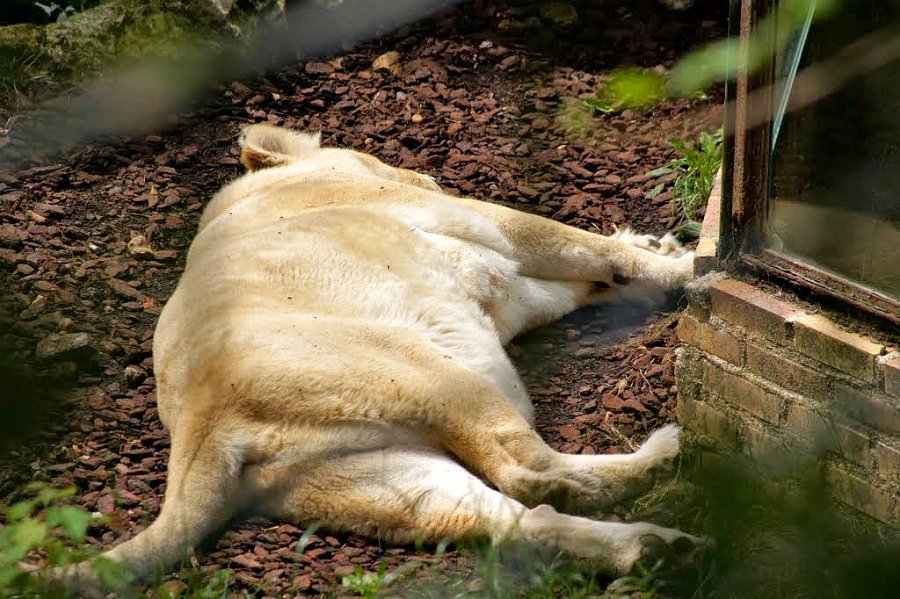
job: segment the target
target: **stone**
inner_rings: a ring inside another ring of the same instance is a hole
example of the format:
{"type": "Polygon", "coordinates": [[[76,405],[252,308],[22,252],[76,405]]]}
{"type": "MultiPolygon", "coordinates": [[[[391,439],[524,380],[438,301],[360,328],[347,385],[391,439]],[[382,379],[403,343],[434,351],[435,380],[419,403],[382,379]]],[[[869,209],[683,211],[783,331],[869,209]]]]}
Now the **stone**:
{"type": "Polygon", "coordinates": [[[127,245],[127,252],[133,257],[140,260],[147,260],[154,259],[155,255],[153,249],[151,248],[147,239],[144,235],[134,235],[129,241],[127,245]]]}
{"type": "Polygon", "coordinates": [[[0,246],[8,248],[14,248],[20,246],[24,239],[28,237],[28,233],[12,224],[2,224],[0,227],[0,246]]]}
{"type": "Polygon", "coordinates": [[[140,385],[146,377],[146,372],[141,367],[133,365],[127,365],[124,370],[124,375],[129,387],[134,388],[140,385]]]}
{"type": "Polygon", "coordinates": [[[577,9],[571,4],[567,2],[553,1],[543,3],[538,7],[540,18],[554,26],[564,29],[568,29],[573,27],[579,22],[579,15],[577,9]]]}
{"type": "Polygon", "coordinates": [[[390,51],[382,54],[375,59],[372,63],[373,70],[386,70],[396,75],[400,73],[402,69],[400,62],[400,53],[396,51],[390,51]]]}
{"type": "Polygon", "coordinates": [[[48,361],[53,360],[72,360],[80,364],[84,364],[94,361],[97,356],[97,350],[93,347],[91,337],[86,333],[81,332],[77,333],[60,333],[48,335],[39,341],[36,348],[36,355],[39,359],[48,361]]]}

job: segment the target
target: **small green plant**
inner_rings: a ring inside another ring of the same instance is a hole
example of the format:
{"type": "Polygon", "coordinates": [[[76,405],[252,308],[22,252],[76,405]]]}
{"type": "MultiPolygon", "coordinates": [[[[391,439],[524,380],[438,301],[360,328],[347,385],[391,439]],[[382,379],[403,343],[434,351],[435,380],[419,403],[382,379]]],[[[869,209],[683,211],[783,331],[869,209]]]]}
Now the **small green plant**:
{"type": "MultiPolygon", "coordinates": [[[[702,132],[697,148],[680,139],[670,139],[668,143],[682,155],[678,158],[674,159],[664,166],[651,171],[645,176],[653,178],[672,173],[678,173],[674,185],[673,203],[681,221],[675,230],[675,234],[682,242],[698,238],[700,231],[699,213],[705,206],[713,187],[715,178],[722,162],[722,151],[723,131],[720,129],[712,134],[702,132]]],[[[652,198],[663,189],[661,183],[648,194],[652,198]]]]}
{"type": "MultiPolygon", "coordinates": [[[[0,529],[0,596],[44,597],[53,592],[52,582],[40,572],[28,572],[19,567],[22,560],[35,553],[44,555],[47,567],[64,566],[87,559],[96,553],[84,544],[89,524],[102,520],[77,506],[62,505],[63,500],[74,495],[74,488],[56,489],[42,483],[31,483],[27,488],[32,497],[10,506],[6,512],[3,525],[0,529]]],[[[103,582],[111,588],[122,588],[130,582],[127,575],[119,565],[108,560],[93,561],[94,570],[103,582]]]]}
{"type": "Polygon", "coordinates": [[[382,563],[377,572],[364,571],[359,566],[354,572],[342,577],[342,585],[363,598],[369,599],[377,596],[388,583],[391,579],[386,572],[386,566],[382,563]]]}
{"type": "Polygon", "coordinates": [[[183,569],[178,573],[179,580],[161,584],[154,591],[153,596],[157,599],[219,599],[235,597],[251,597],[248,592],[238,592],[231,588],[233,573],[228,569],[218,570],[211,573],[206,572],[196,567],[183,569]]]}

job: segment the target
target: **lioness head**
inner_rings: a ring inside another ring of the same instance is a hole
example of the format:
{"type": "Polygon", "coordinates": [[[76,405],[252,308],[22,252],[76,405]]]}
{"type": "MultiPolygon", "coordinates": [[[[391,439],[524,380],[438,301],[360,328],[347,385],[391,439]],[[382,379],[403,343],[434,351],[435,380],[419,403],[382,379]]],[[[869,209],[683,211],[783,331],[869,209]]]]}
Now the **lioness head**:
{"type": "Polygon", "coordinates": [[[317,169],[338,169],[352,172],[361,168],[371,174],[393,181],[397,181],[434,191],[442,191],[432,177],[402,168],[392,167],[369,155],[347,149],[337,148],[320,148],[320,133],[299,132],[266,124],[255,124],[245,128],[240,138],[241,162],[251,172],[266,168],[281,167],[297,165],[302,162],[314,163],[317,169]]]}

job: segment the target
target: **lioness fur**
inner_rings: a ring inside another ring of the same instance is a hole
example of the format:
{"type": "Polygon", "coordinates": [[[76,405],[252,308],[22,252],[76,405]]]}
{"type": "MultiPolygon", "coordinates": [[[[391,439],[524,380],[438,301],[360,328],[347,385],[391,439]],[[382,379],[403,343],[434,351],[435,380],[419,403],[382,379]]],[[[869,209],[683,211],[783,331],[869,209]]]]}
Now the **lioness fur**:
{"type": "MultiPolygon", "coordinates": [[[[566,514],[604,510],[647,489],[653,473],[678,453],[678,430],[672,425],[655,432],[637,452],[629,455],[567,455],[554,451],[534,432],[531,402],[503,347],[514,336],[590,303],[678,287],[692,277],[692,255],[673,241],[622,231],[609,238],[490,203],[444,194],[432,178],[385,164],[371,156],[346,149],[320,148],[318,135],[254,124],[241,136],[242,162],[250,171],[218,192],[204,211],[180,283],[161,314],[153,343],[159,417],[172,435],[167,487],[161,513],[147,529],[103,554],[140,576],[163,571],[238,514],[251,513],[375,536],[397,542],[478,539],[523,542],[572,555],[609,574],[626,574],[643,555],[671,545],[694,545],[695,537],[648,523],[610,523],[566,514]]],[[[63,577],[75,585],[93,581],[88,564],[66,569],[63,577]]]]}

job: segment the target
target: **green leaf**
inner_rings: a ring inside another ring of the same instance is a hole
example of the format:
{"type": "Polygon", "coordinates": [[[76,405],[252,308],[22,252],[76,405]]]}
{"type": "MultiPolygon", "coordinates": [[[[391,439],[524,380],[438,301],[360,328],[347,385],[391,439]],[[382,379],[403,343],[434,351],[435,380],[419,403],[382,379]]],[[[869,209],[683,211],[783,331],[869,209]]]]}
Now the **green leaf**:
{"type": "Polygon", "coordinates": [[[59,509],[59,523],[68,537],[79,543],[83,542],[86,536],[88,526],[93,519],[92,515],[82,508],[74,506],[65,506],[59,509]]]}
{"type": "Polygon", "coordinates": [[[668,98],[667,81],[663,76],[648,70],[631,67],[614,70],[608,79],[602,84],[597,94],[597,98],[601,104],[615,110],[635,109],[640,110],[652,107],[668,98]]]}
{"type": "Polygon", "coordinates": [[[655,198],[662,192],[665,187],[665,183],[658,183],[655,187],[645,194],[646,198],[651,200],[655,198]]]}
{"type": "Polygon", "coordinates": [[[123,589],[129,585],[133,579],[133,575],[125,565],[105,557],[98,557],[91,562],[91,567],[96,574],[100,577],[102,584],[110,588],[123,589]]]}
{"type": "Polygon", "coordinates": [[[607,113],[615,111],[615,107],[597,98],[582,98],[582,104],[591,109],[596,110],[603,113],[607,113]]]}
{"type": "Polygon", "coordinates": [[[55,566],[66,565],[72,562],[72,556],[73,552],[70,548],[65,546],[59,539],[52,539],[45,543],[43,549],[46,553],[47,557],[47,563],[55,566]]]}
{"type": "Polygon", "coordinates": [[[51,16],[55,11],[59,9],[59,5],[52,1],[50,4],[44,4],[38,1],[34,1],[34,5],[42,10],[47,16],[51,16]]]}
{"type": "Polygon", "coordinates": [[[687,143],[683,140],[679,138],[673,138],[668,140],[668,144],[683,154],[685,154],[690,148],[687,143]]]}
{"type": "Polygon", "coordinates": [[[727,75],[736,68],[738,53],[738,41],[734,39],[723,39],[693,51],[679,61],[670,73],[672,90],[679,95],[686,95],[707,88],[715,82],[725,80],[727,75]]]}
{"type": "Polygon", "coordinates": [[[75,488],[71,487],[63,489],[59,489],[47,486],[39,489],[35,497],[36,501],[42,505],[46,506],[65,498],[73,496],[75,493],[75,488]]]}
{"type": "Polygon", "coordinates": [[[29,573],[23,572],[19,569],[18,562],[14,562],[0,567],[0,587],[5,597],[7,593],[14,595],[11,591],[18,586],[17,582],[29,576],[29,573]]]}
{"type": "Polygon", "coordinates": [[[670,165],[666,165],[654,169],[646,173],[645,177],[649,179],[656,178],[674,172],[674,168],[670,165]]]}
{"type": "Polygon", "coordinates": [[[312,523],[304,532],[301,536],[298,542],[296,551],[301,554],[306,548],[310,542],[311,538],[320,527],[320,523],[312,523]]]}
{"type": "Polygon", "coordinates": [[[682,242],[692,241],[699,238],[701,230],[701,223],[694,220],[689,220],[675,229],[674,234],[677,239],[682,242]]]}
{"type": "Polygon", "coordinates": [[[6,518],[8,523],[12,523],[17,522],[28,516],[34,509],[36,502],[33,500],[26,500],[15,504],[9,508],[6,518]]]}
{"type": "Polygon", "coordinates": [[[14,559],[23,559],[28,552],[44,543],[48,536],[49,530],[47,526],[44,522],[33,519],[25,519],[15,525],[11,535],[11,545],[8,549],[9,553],[8,556],[15,556],[14,559]]]}

